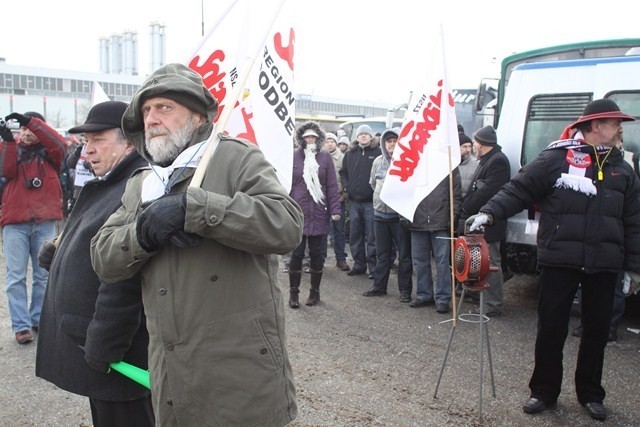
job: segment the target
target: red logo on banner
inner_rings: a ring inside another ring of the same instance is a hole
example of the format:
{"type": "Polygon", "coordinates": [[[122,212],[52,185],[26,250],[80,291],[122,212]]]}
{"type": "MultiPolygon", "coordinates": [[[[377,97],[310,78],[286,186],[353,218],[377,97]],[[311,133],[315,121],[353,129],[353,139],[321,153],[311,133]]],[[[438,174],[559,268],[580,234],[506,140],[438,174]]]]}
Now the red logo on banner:
{"type": "MultiPolygon", "coordinates": [[[[399,176],[401,181],[406,181],[413,176],[415,170],[420,160],[420,156],[429,141],[432,131],[436,130],[440,124],[441,112],[442,90],[441,88],[435,96],[430,94],[427,101],[427,95],[422,95],[413,112],[419,112],[425,103],[427,103],[422,112],[422,121],[417,122],[411,121],[406,124],[402,129],[399,136],[398,141],[403,141],[403,138],[411,134],[408,146],[398,143],[398,147],[401,151],[400,158],[392,162],[392,167],[389,171],[389,174],[399,176]]],[[[454,107],[454,98],[448,93],[448,100],[449,106],[454,107]]],[[[440,89],[444,81],[440,80],[437,85],[440,89]]]]}
{"type": "Polygon", "coordinates": [[[285,48],[282,44],[282,36],[280,32],[276,33],[274,36],[274,48],[276,52],[282,59],[286,61],[291,71],[294,71],[294,66],[293,59],[294,55],[295,33],[293,28],[290,28],[289,37],[289,43],[285,48]]]}

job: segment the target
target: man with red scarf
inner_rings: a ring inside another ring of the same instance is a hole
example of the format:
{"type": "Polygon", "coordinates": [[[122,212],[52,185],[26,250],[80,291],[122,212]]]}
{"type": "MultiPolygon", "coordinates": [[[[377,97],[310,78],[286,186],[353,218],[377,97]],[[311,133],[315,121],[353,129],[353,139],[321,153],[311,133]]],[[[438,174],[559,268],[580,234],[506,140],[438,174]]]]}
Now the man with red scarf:
{"type": "Polygon", "coordinates": [[[471,231],[484,225],[505,219],[535,204],[541,211],[537,240],[538,264],[541,268],[534,370],[529,385],[531,393],[523,408],[524,413],[535,414],[554,407],[560,394],[563,374],[563,347],[567,336],[570,311],[579,284],[582,288],[582,321],[583,329],[575,374],[575,387],[578,400],[593,419],[604,421],[607,413],[603,404],[605,391],[601,384],[605,347],[607,343],[615,288],[619,270],[635,277],[640,270],[640,181],[615,144],[615,138],[621,131],[621,122],[636,119],[621,112],[616,103],[608,98],[589,102],[579,119],[567,127],[560,140],[552,143],[533,160],[525,166],[476,214],[467,220],[471,231]]]}

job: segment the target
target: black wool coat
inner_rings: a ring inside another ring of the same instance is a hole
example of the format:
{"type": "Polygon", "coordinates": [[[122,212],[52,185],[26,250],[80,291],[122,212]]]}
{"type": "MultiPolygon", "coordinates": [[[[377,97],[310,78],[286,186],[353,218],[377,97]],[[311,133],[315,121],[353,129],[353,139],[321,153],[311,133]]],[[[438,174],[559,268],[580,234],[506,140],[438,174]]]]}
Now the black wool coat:
{"type": "Polygon", "coordinates": [[[137,169],[147,164],[135,150],[122,160],[105,178],[88,181],[83,188],[65,226],[52,262],[40,320],[36,364],[36,375],[67,391],[95,399],[109,401],[124,401],[142,398],[151,392],[114,371],[107,374],[98,372],[87,364],[82,346],[93,360],[108,363],[123,360],[147,370],[147,355],[148,337],[142,303],[140,283],[137,278],[115,283],[104,283],[93,271],[90,256],[90,243],[92,238],[110,215],[121,205],[121,199],[128,177],[137,169]]]}
{"type": "MultiPolygon", "coordinates": [[[[465,219],[480,212],[482,206],[490,200],[510,179],[510,162],[498,144],[492,150],[480,158],[478,167],[472,179],[471,186],[462,203],[462,211],[461,224],[463,224],[465,219]]],[[[485,240],[489,243],[500,241],[506,237],[507,222],[505,218],[495,218],[492,225],[486,227],[484,235],[485,240]]],[[[464,230],[457,230],[461,233],[464,230]]]]}

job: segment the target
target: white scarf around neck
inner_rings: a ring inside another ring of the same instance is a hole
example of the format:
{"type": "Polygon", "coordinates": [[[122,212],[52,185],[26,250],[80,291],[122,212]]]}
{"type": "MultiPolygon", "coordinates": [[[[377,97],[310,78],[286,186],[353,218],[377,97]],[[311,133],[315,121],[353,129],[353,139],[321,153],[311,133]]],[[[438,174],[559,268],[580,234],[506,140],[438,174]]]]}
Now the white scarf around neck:
{"type": "Polygon", "coordinates": [[[305,147],[304,151],[305,157],[303,171],[303,178],[306,184],[308,190],[315,203],[322,204],[324,205],[324,197],[318,175],[319,166],[316,159],[317,148],[315,144],[310,144],[305,147]]]}
{"type": "MultiPolygon", "coordinates": [[[[141,198],[143,203],[154,200],[165,194],[167,187],[170,182],[170,178],[174,170],[185,167],[188,168],[196,168],[211,139],[207,140],[194,145],[181,152],[171,165],[164,167],[150,164],[151,172],[144,180],[142,186],[141,198]]],[[[213,150],[217,149],[218,138],[215,138],[213,150]]]]}

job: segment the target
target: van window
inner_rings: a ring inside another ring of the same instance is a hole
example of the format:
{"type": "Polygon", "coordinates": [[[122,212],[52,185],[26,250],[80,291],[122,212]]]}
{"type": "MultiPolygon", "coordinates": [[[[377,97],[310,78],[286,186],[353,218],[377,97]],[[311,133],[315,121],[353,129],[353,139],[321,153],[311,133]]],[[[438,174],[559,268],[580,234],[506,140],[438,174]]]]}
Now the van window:
{"type": "Polygon", "coordinates": [[[524,131],[521,164],[525,165],[533,159],[552,142],[558,140],[565,127],[580,117],[585,107],[592,99],[592,93],[585,93],[581,94],[552,94],[538,95],[532,98],[529,103],[524,131]]]}
{"type": "MultiPolygon", "coordinates": [[[[612,99],[620,108],[622,112],[640,119],[640,91],[618,91],[609,93],[606,97],[612,99]]],[[[640,153],[640,121],[636,120],[635,122],[623,122],[623,148],[628,151],[631,151],[635,153],[640,153]]]]}

